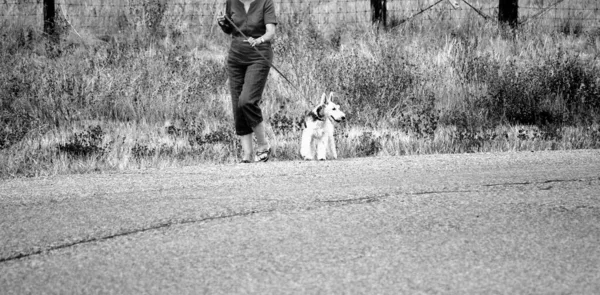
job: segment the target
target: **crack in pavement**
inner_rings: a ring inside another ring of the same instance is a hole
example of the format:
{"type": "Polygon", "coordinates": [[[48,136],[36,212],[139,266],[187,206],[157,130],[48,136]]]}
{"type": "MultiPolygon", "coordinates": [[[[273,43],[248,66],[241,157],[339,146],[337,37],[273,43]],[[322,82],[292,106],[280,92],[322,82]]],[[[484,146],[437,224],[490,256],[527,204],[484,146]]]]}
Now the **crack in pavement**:
{"type": "MultiPolygon", "coordinates": [[[[266,210],[255,210],[225,215],[216,216],[199,219],[192,219],[166,222],[143,228],[140,228],[109,235],[78,240],[78,241],[52,246],[42,249],[25,253],[19,253],[8,257],[0,258],[0,264],[29,257],[67,248],[74,247],[79,245],[110,240],[121,237],[132,235],[139,233],[180,225],[196,223],[201,223],[215,220],[249,216],[257,214],[273,212],[277,208],[271,208],[266,210]]],[[[388,197],[391,194],[386,194],[379,196],[374,196],[362,197],[354,199],[316,201],[320,203],[333,204],[340,206],[369,203],[375,202],[382,198],[388,197]]],[[[313,210],[324,206],[309,207],[305,208],[305,210],[313,210]]]]}
{"type": "Polygon", "coordinates": [[[487,184],[483,185],[484,187],[505,186],[514,186],[523,185],[542,184],[555,183],[574,182],[580,182],[600,180],[600,177],[596,178],[592,178],[574,179],[553,179],[544,181],[524,182],[501,183],[491,184],[487,184]]]}
{"type": "MultiPolygon", "coordinates": [[[[249,216],[276,211],[277,208],[270,208],[266,210],[255,210],[224,215],[215,216],[198,219],[185,219],[177,221],[164,222],[148,227],[130,230],[104,236],[87,238],[72,242],[49,247],[44,249],[32,251],[27,253],[20,253],[10,256],[4,258],[0,257],[0,264],[62,249],[73,247],[80,245],[110,240],[139,233],[166,228],[173,226],[196,223],[201,223],[215,220],[249,216]]],[[[367,204],[377,202],[390,196],[396,194],[420,195],[433,194],[466,193],[471,193],[482,192],[478,190],[444,190],[440,191],[428,191],[407,193],[399,192],[393,192],[372,196],[368,196],[356,198],[327,200],[317,200],[312,204],[316,203],[329,204],[326,206],[342,206],[358,204],[367,204]]],[[[534,182],[520,182],[508,183],[486,184],[480,185],[484,187],[513,186],[521,185],[542,184],[566,182],[579,182],[600,180],[600,178],[576,179],[557,179],[534,182]]],[[[324,207],[318,206],[314,207],[308,206],[303,210],[312,210],[324,207]]],[[[552,186],[545,188],[541,190],[547,190],[552,188],[552,186]]]]}
{"type": "Polygon", "coordinates": [[[410,194],[413,195],[417,195],[436,194],[440,194],[459,193],[467,193],[480,192],[482,191],[474,190],[448,190],[446,191],[431,191],[415,192],[410,194]]]}
{"type": "Polygon", "coordinates": [[[225,215],[215,216],[199,219],[187,219],[171,222],[165,222],[148,227],[135,229],[104,236],[87,238],[72,242],[49,247],[44,249],[34,251],[27,253],[20,253],[4,258],[0,258],[0,264],[29,257],[62,249],[73,247],[84,244],[105,241],[121,237],[132,235],[139,233],[166,228],[173,226],[195,223],[200,223],[214,220],[248,216],[261,213],[265,213],[274,211],[274,209],[260,211],[256,210],[225,215]]]}
{"type": "Polygon", "coordinates": [[[390,196],[388,195],[390,194],[385,194],[381,196],[371,196],[356,198],[345,199],[331,200],[318,200],[318,202],[330,204],[346,205],[357,204],[363,204],[376,202],[383,198],[390,196]]]}
{"type": "MultiPolygon", "coordinates": [[[[78,241],[52,246],[42,249],[25,253],[20,253],[10,256],[4,258],[0,257],[0,264],[29,257],[67,248],[74,247],[79,245],[110,240],[139,233],[180,225],[196,223],[201,223],[215,220],[249,216],[257,214],[273,212],[277,208],[272,208],[265,210],[255,210],[225,215],[216,216],[199,219],[192,219],[166,222],[143,228],[140,228],[109,235],[78,240],[78,241]]],[[[336,200],[326,201],[318,201],[316,202],[331,204],[336,204],[342,206],[354,204],[361,204],[374,202],[382,198],[389,196],[389,194],[384,194],[383,196],[363,197],[355,199],[336,200]]],[[[313,210],[324,206],[309,207],[304,210],[313,210]]]]}

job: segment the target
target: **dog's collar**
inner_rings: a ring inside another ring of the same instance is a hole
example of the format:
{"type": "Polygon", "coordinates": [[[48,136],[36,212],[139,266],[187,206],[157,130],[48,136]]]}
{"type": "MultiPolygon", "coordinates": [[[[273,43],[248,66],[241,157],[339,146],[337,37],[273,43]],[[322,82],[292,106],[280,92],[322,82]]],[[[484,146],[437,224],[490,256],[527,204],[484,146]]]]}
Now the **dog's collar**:
{"type": "Polygon", "coordinates": [[[310,113],[311,118],[315,119],[313,120],[324,121],[324,118],[313,112],[310,112],[310,113]]]}

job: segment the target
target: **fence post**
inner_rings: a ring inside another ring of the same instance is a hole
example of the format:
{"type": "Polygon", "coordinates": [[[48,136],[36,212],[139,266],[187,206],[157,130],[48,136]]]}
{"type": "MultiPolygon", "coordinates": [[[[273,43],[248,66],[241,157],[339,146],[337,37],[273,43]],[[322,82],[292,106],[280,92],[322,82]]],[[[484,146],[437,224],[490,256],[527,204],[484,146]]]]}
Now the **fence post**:
{"type": "Polygon", "coordinates": [[[385,29],[387,22],[387,9],[386,4],[387,0],[371,0],[371,11],[372,21],[373,23],[378,25],[378,27],[382,25],[385,29]]]}
{"type": "Polygon", "coordinates": [[[499,6],[498,21],[502,24],[506,25],[507,23],[512,29],[516,29],[518,22],[518,0],[499,0],[499,6]]]}
{"type": "Polygon", "coordinates": [[[44,27],[43,29],[45,34],[50,37],[51,41],[58,42],[59,39],[57,35],[56,28],[55,19],[56,11],[55,0],[44,0],[43,4],[44,6],[44,27]]]}

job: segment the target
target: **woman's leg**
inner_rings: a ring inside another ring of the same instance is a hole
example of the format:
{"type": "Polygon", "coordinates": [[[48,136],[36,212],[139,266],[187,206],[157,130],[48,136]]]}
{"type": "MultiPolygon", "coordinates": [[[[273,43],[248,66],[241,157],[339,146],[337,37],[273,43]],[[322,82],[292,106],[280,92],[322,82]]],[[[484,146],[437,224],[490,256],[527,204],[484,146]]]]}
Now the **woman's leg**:
{"type": "Polygon", "coordinates": [[[242,159],[244,161],[248,161],[253,162],[254,160],[254,156],[253,141],[252,134],[246,134],[248,135],[244,135],[240,136],[240,140],[242,147],[243,152],[242,159]]]}
{"type": "Polygon", "coordinates": [[[257,143],[257,150],[258,152],[262,152],[267,150],[271,147],[270,146],[266,137],[264,122],[261,122],[253,128],[254,133],[256,137],[257,143]]]}
{"type": "Polygon", "coordinates": [[[253,132],[252,128],[247,124],[242,107],[244,99],[242,96],[245,88],[246,88],[245,82],[247,74],[247,66],[237,64],[232,62],[228,62],[228,72],[231,98],[234,121],[236,133],[237,135],[241,136],[249,134],[253,132]]]}
{"type": "Polygon", "coordinates": [[[231,99],[234,122],[236,133],[240,137],[240,141],[242,148],[242,160],[254,162],[254,153],[252,137],[253,130],[247,123],[239,102],[244,86],[244,82],[246,75],[247,66],[240,65],[230,62],[228,65],[228,71],[230,86],[231,99]]]}
{"type": "Polygon", "coordinates": [[[262,93],[266,84],[270,68],[269,66],[262,63],[256,63],[251,65],[247,69],[243,89],[240,95],[238,105],[242,112],[247,124],[250,126],[257,139],[257,151],[265,151],[270,147],[266,137],[265,129],[265,125],[263,121],[262,112],[259,105],[262,97],[262,93]]]}

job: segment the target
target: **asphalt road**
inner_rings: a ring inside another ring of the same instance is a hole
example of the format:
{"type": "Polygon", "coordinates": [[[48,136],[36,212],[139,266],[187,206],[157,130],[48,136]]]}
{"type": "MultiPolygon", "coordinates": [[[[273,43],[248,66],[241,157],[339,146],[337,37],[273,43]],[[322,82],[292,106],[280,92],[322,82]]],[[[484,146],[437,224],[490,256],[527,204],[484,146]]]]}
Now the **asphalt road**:
{"type": "Polygon", "coordinates": [[[0,185],[0,294],[229,294],[233,293],[280,294],[600,294],[600,150],[583,151],[413,156],[351,159],[323,162],[274,162],[255,164],[210,165],[109,174],[59,176],[48,178],[1,180],[0,185]]]}

